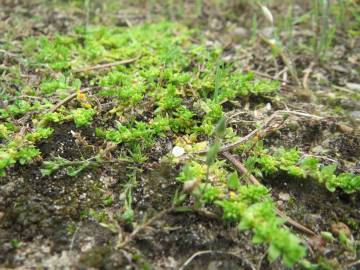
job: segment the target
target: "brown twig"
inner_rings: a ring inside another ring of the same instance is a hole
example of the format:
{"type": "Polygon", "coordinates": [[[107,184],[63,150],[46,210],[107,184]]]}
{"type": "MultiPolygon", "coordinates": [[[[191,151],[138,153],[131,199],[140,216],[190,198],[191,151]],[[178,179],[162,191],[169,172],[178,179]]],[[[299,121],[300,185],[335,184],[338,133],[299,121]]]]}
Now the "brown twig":
{"type": "MultiPolygon", "coordinates": [[[[276,111],[266,119],[261,126],[257,128],[252,131],[245,136],[240,138],[240,139],[233,143],[220,147],[219,152],[222,152],[227,151],[242,144],[246,142],[252,137],[256,135],[262,130],[268,127],[269,124],[280,114],[290,114],[300,116],[314,118],[319,120],[324,118],[322,117],[306,113],[294,111],[284,110],[279,110],[277,111],[276,111]]],[[[208,148],[203,150],[197,151],[192,154],[204,154],[208,152],[208,148]]]]}
{"type": "Polygon", "coordinates": [[[349,94],[353,94],[357,92],[356,91],[343,87],[336,85],[332,85],[333,88],[337,90],[342,91],[349,94]]]}
{"type": "Polygon", "coordinates": [[[2,53],[9,56],[13,57],[17,57],[17,54],[7,51],[3,49],[0,49],[0,53],[2,53]]]}
{"type": "Polygon", "coordinates": [[[285,74],[288,70],[288,67],[284,67],[283,69],[274,76],[274,79],[279,79],[281,75],[285,74]]]}
{"type": "Polygon", "coordinates": [[[280,79],[282,78],[277,78],[274,76],[268,75],[270,74],[265,73],[255,70],[243,70],[246,72],[253,72],[254,74],[267,79],[278,81],[282,82],[287,84],[290,83],[288,80],[280,79]]]}
{"type": "MultiPolygon", "coordinates": [[[[120,249],[124,248],[127,245],[137,236],[137,234],[149,226],[156,220],[160,219],[165,215],[174,212],[176,213],[183,212],[181,208],[177,208],[173,206],[173,207],[164,210],[158,213],[148,220],[134,229],[134,231],[122,242],[117,245],[117,248],[120,249]]],[[[213,213],[206,210],[206,209],[187,208],[184,210],[188,211],[188,210],[206,218],[219,220],[221,218],[220,217],[213,213]]]]}
{"type": "Polygon", "coordinates": [[[138,60],[140,58],[138,57],[136,58],[134,58],[123,60],[110,63],[103,64],[92,66],[81,68],[73,71],[74,73],[78,73],[85,72],[93,70],[104,69],[109,68],[115,66],[124,65],[132,63],[138,60]]]}
{"type": "MultiPolygon", "coordinates": [[[[235,142],[221,147],[219,151],[220,152],[222,152],[230,150],[230,149],[240,145],[247,141],[252,137],[257,134],[260,130],[264,128],[271,122],[272,122],[277,115],[278,113],[276,112],[271,115],[271,116],[267,118],[261,126],[255,129],[249,133],[245,136],[241,138],[235,142]]],[[[203,154],[208,152],[208,149],[204,149],[206,150],[201,150],[194,153],[195,154],[203,154]]]]}
{"type": "Polygon", "coordinates": [[[275,209],[276,213],[282,218],[289,224],[298,230],[303,232],[309,235],[310,236],[316,236],[316,233],[310,229],[299,223],[294,220],[288,216],[283,212],[280,210],[276,208],[275,209]]]}
{"type": "MultiPolygon", "coordinates": [[[[246,176],[247,176],[249,182],[256,185],[261,185],[261,183],[250,173],[248,171],[244,165],[227,151],[226,151],[221,154],[225,157],[225,158],[229,160],[237,169],[240,173],[246,176]]],[[[305,233],[311,236],[315,236],[317,234],[316,233],[289,217],[283,212],[276,208],[275,209],[276,213],[282,218],[289,224],[300,231],[305,233]]]]}
{"type": "MultiPolygon", "coordinates": [[[[68,96],[59,102],[50,109],[49,112],[52,113],[56,111],[62,106],[66,104],[76,97],[78,93],[76,92],[68,96]]],[[[79,90],[79,92],[83,93],[88,92],[94,89],[94,87],[90,87],[86,88],[79,90]]]]}
{"type": "Polygon", "coordinates": [[[249,174],[245,166],[238,160],[227,151],[226,151],[221,154],[227,159],[237,168],[239,172],[247,177],[247,182],[253,184],[257,185],[261,185],[261,183],[251,174],[249,174]]]}

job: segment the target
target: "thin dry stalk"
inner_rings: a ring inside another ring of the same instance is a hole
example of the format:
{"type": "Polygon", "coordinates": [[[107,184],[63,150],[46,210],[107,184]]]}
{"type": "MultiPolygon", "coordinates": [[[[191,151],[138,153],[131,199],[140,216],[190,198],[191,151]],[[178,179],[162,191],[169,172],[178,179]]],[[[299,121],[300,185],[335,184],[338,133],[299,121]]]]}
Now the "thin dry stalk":
{"type": "MultiPolygon", "coordinates": [[[[71,94],[59,102],[50,109],[49,112],[52,113],[58,110],[61,106],[65,105],[77,96],[78,92],[74,92],[76,93],[71,94]]],[[[80,93],[83,93],[88,92],[94,89],[94,87],[90,87],[86,88],[79,90],[80,93]]]]}
{"type": "MultiPolygon", "coordinates": [[[[318,116],[307,113],[294,111],[284,110],[279,110],[277,111],[276,111],[265,120],[261,126],[255,129],[249,133],[245,136],[241,138],[237,141],[233,143],[223,146],[219,149],[219,152],[222,152],[227,151],[242,144],[246,142],[251,138],[256,135],[261,131],[267,128],[274,119],[279,115],[284,115],[288,114],[312,118],[319,120],[323,119],[323,117],[318,116]]],[[[208,149],[204,149],[206,150],[202,150],[192,153],[195,154],[204,154],[208,152],[208,149]]]]}
{"type": "Polygon", "coordinates": [[[255,270],[255,268],[248,262],[243,258],[234,253],[230,252],[219,251],[213,250],[205,250],[203,251],[199,251],[195,253],[186,260],[179,269],[179,270],[183,270],[197,257],[204,255],[211,254],[215,254],[228,255],[234,257],[240,261],[244,262],[251,267],[252,270],[255,270]]]}
{"type": "Polygon", "coordinates": [[[173,207],[166,209],[158,213],[151,218],[146,221],[142,224],[136,227],[132,233],[127,237],[126,238],[123,242],[119,243],[116,247],[117,249],[121,249],[125,247],[127,245],[136,237],[138,233],[145,229],[147,227],[151,225],[154,221],[159,219],[166,215],[167,214],[171,213],[174,209],[173,207]]]}
{"type": "Polygon", "coordinates": [[[309,87],[308,82],[311,72],[312,74],[313,68],[315,64],[314,62],[311,62],[308,68],[304,70],[303,84],[303,88],[308,91],[310,90],[309,87]]]}
{"type": "Polygon", "coordinates": [[[72,71],[75,73],[78,73],[90,71],[94,70],[105,69],[116,66],[129,64],[134,62],[138,60],[140,58],[138,57],[136,58],[134,58],[123,60],[110,63],[103,64],[92,66],[86,67],[72,71]]]}

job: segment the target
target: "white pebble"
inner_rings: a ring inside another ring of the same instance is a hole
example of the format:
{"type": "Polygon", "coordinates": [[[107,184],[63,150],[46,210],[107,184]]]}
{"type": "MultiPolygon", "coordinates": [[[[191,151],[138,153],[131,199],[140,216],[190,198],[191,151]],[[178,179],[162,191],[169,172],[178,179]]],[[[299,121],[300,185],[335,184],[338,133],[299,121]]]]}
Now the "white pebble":
{"type": "Polygon", "coordinates": [[[183,155],[185,153],[185,149],[181,147],[177,146],[175,146],[172,150],[172,155],[176,156],[174,157],[179,157],[183,155]]]}

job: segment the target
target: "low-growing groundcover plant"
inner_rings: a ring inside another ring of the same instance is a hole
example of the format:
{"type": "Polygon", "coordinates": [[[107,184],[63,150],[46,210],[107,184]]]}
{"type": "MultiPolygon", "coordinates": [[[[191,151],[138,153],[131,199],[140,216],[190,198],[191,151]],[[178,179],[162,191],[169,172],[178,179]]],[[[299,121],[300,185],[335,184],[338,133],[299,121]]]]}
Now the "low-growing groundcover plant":
{"type": "MultiPolygon", "coordinates": [[[[74,177],[87,170],[105,163],[125,161],[131,164],[130,169],[150,161],[160,161],[153,154],[160,141],[167,139],[173,144],[184,148],[189,156],[177,179],[184,184],[184,190],[178,203],[185,203],[185,193],[191,193],[196,208],[212,205],[222,210],[224,220],[234,223],[241,230],[252,231],[254,244],[266,244],[270,262],[280,257],[286,266],[291,267],[298,263],[309,266],[305,259],[306,249],[300,238],[284,225],[284,221],[277,216],[269,188],[261,185],[242,184],[240,177],[226,166],[225,162],[217,156],[222,145],[236,141],[240,135],[231,127],[226,127],[223,116],[233,108],[232,102],[243,104],[253,98],[261,101],[265,97],[277,95],[279,82],[257,79],[252,72],[245,74],[236,71],[232,64],[221,61],[222,50],[218,47],[206,47],[195,31],[178,24],[165,22],[156,24],[147,24],[130,28],[112,27],[98,27],[78,28],[70,35],[31,37],[23,41],[21,49],[26,69],[39,72],[40,80],[3,96],[7,103],[0,111],[0,174],[3,178],[17,164],[37,167],[36,162],[41,163],[40,171],[44,177],[50,177],[60,171],[74,177]],[[61,156],[50,156],[43,160],[39,144],[46,143],[55,130],[67,124],[75,125],[73,135],[79,145],[85,145],[92,149],[92,154],[82,154],[82,159],[70,160],[61,156]],[[92,130],[92,144],[80,136],[74,134],[86,129],[92,130]],[[131,59],[125,64],[99,68],[102,64],[131,59]],[[204,149],[210,145],[205,161],[195,151],[204,149]]],[[[359,177],[348,173],[338,173],[334,165],[322,166],[318,160],[310,158],[301,158],[299,150],[281,148],[271,152],[259,144],[247,155],[246,167],[257,176],[264,177],[282,171],[302,179],[315,179],[324,184],[331,191],[341,189],[348,193],[357,192],[360,188],[359,177]]],[[[127,224],[133,222],[135,217],[132,196],[136,181],[136,172],[128,174],[129,182],[123,186],[124,207],[120,219],[127,224]]],[[[88,208],[82,215],[92,217],[100,223],[108,220],[104,213],[99,214],[88,208]]],[[[113,205],[113,197],[104,197],[104,206],[113,205]]],[[[168,154],[166,149],[160,158],[168,154]]],[[[175,158],[171,164],[181,161],[175,158]]]]}
{"type": "Polygon", "coordinates": [[[225,118],[219,120],[214,132],[216,137],[215,143],[209,149],[206,159],[205,166],[195,161],[186,165],[178,178],[185,186],[193,186],[192,193],[196,200],[195,205],[200,208],[203,204],[208,204],[213,203],[221,207],[223,212],[223,218],[228,221],[237,222],[239,230],[250,230],[254,233],[252,240],[254,244],[268,244],[268,257],[271,262],[281,256],[283,261],[286,266],[291,267],[297,262],[302,262],[304,265],[309,263],[304,260],[306,253],[306,249],[299,238],[288,229],[283,226],[284,221],[276,215],[274,204],[267,188],[261,185],[247,185],[241,184],[236,172],[228,173],[220,162],[215,163],[216,157],[220,147],[220,138],[224,136],[225,132],[225,118]]]}
{"type": "Polygon", "coordinates": [[[353,193],[360,190],[360,177],[351,173],[336,173],[337,168],[336,164],[325,165],[321,164],[318,158],[312,157],[301,157],[301,154],[299,150],[294,148],[291,149],[279,148],[272,152],[264,148],[262,143],[258,143],[253,151],[253,155],[247,159],[246,163],[248,168],[250,168],[257,176],[264,177],[274,175],[279,172],[286,172],[289,176],[296,177],[300,179],[307,179],[312,178],[324,184],[329,191],[333,192],[337,189],[343,190],[347,193],[353,193]]]}

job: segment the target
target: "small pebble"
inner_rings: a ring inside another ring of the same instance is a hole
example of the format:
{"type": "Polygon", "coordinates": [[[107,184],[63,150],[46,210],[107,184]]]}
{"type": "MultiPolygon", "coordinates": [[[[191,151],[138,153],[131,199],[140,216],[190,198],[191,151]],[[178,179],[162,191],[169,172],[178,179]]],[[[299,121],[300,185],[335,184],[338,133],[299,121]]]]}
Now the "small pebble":
{"type": "Polygon", "coordinates": [[[342,133],[351,133],[353,132],[353,128],[344,124],[338,124],[337,126],[337,130],[342,133]]]}
{"type": "Polygon", "coordinates": [[[279,199],[283,201],[289,201],[290,200],[290,196],[289,193],[280,192],[279,195],[279,199]]]}
{"type": "Polygon", "coordinates": [[[172,155],[176,157],[180,157],[181,156],[185,153],[185,149],[181,147],[177,146],[175,146],[172,151],[172,155]]]}

